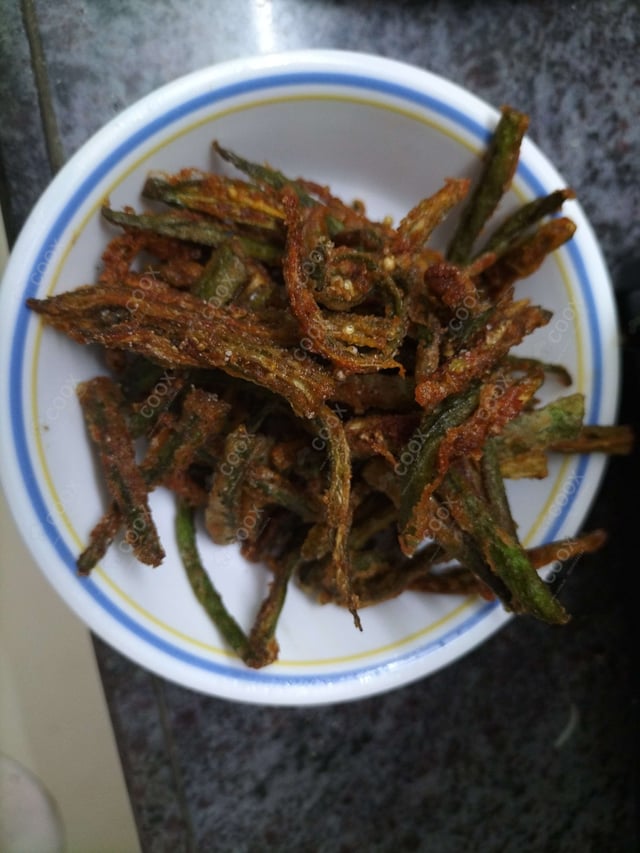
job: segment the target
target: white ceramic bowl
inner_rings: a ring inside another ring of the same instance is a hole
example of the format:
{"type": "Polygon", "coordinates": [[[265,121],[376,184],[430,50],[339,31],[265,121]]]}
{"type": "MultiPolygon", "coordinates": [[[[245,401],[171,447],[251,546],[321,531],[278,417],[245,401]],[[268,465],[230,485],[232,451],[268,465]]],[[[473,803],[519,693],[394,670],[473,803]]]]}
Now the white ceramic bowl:
{"type": "MultiPolygon", "coordinates": [[[[98,212],[106,195],[115,207],[140,204],[140,190],[148,170],[216,166],[210,145],[214,139],[250,158],[269,161],[287,173],[327,183],[346,199],[363,198],[372,216],[402,216],[415,202],[439,188],[446,176],[477,175],[481,154],[499,113],[463,89],[425,71],[377,57],[348,53],[317,51],[238,61],[208,68],[171,83],[132,106],[93,137],[61,171],[34,210],[15,247],[1,289],[0,423],[2,478],[17,524],[48,580],[91,629],[124,654],[161,675],[199,691],[238,700],[274,704],[326,703],[356,698],[397,687],[437,670],[481,643],[509,618],[498,604],[467,598],[409,595],[362,612],[364,632],[357,632],[347,612],[310,601],[296,587],[290,590],[279,627],[280,661],[261,671],[249,670],[231,656],[192,596],[175,552],[172,501],[161,489],[151,499],[167,554],[164,566],[151,571],[114,546],[89,580],[76,577],[75,558],[106,503],[74,393],[76,383],[95,374],[100,366],[93,353],[46,328],[24,306],[25,298],[60,292],[92,281],[108,234],[98,212]]],[[[577,224],[577,236],[519,288],[555,313],[552,322],[525,342],[526,352],[564,362],[574,374],[574,389],[586,394],[588,423],[614,421],[618,389],[617,331],[610,284],[596,240],[578,202],[564,208],[577,224]]],[[[603,474],[603,459],[576,457],[554,462],[546,481],[509,484],[512,505],[526,545],[575,533],[584,518],[603,474]]],[[[235,547],[221,548],[203,540],[203,556],[233,613],[247,625],[263,593],[264,574],[241,560],[235,547]]],[[[501,210],[566,185],[547,158],[526,139],[514,185],[501,210]]]]}

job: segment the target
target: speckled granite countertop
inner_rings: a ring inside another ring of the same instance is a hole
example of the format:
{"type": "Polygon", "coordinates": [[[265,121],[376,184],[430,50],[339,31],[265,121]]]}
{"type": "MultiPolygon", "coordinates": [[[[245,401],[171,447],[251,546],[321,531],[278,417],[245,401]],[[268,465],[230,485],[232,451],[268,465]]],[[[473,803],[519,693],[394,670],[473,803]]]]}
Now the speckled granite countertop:
{"type": "MultiPolygon", "coordinates": [[[[638,692],[636,658],[636,605],[628,590],[636,559],[638,458],[612,463],[587,526],[609,528],[611,543],[598,556],[582,559],[565,587],[564,597],[576,618],[562,631],[517,621],[448,669],[394,693],[341,706],[295,710],[245,706],[201,696],[149,674],[96,640],[95,646],[143,847],[147,851],[406,851],[634,851],[639,848],[636,821],[638,692]]],[[[54,171],[105,121],[157,86],[191,70],[231,58],[294,48],[323,47],[363,50],[408,61],[451,78],[495,105],[508,102],[531,114],[531,134],[576,190],[599,238],[615,283],[632,282],[640,263],[640,6],[636,0],[602,0],[580,3],[436,0],[430,3],[341,0],[160,0],[64,0],[2,0],[0,7],[0,190],[10,238],[14,238],[54,171]]],[[[626,353],[622,418],[638,422],[637,365],[632,352],[626,353]]]]}

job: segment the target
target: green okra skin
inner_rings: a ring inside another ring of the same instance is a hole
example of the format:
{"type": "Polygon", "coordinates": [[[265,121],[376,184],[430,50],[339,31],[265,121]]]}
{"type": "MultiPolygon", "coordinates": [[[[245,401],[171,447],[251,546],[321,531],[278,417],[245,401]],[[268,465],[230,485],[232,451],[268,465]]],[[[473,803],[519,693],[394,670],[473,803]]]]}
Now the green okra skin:
{"type": "Polygon", "coordinates": [[[263,437],[249,432],[243,423],[227,435],[222,456],[215,469],[213,480],[205,515],[207,529],[215,544],[229,544],[237,540],[239,531],[243,525],[243,489],[248,471],[254,462],[261,461],[265,451],[265,442],[263,437]]]}
{"type": "Polygon", "coordinates": [[[509,590],[512,597],[507,606],[515,612],[529,614],[549,623],[562,624],[568,622],[569,616],[546,584],[538,575],[522,546],[514,536],[498,525],[485,501],[470,489],[467,480],[451,469],[445,479],[445,489],[448,495],[450,509],[457,522],[473,538],[488,564],[509,590]]]}
{"type": "Polygon", "coordinates": [[[474,243],[509,186],[517,166],[521,143],[528,126],[528,116],[508,107],[504,107],[487,152],[483,172],[466,206],[448,249],[447,257],[452,262],[464,265],[470,260],[474,243]]]}
{"type": "Polygon", "coordinates": [[[256,464],[247,471],[246,480],[247,485],[258,495],[261,505],[279,506],[284,507],[297,515],[304,521],[312,521],[318,516],[318,502],[310,499],[301,488],[296,486],[281,474],[266,465],[256,464]]]}
{"type": "MultiPolygon", "coordinates": [[[[113,224],[126,228],[149,231],[159,235],[214,248],[227,241],[233,236],[233,232],[212,220],[181,212],[175,212],[152,214],[137,214],[124,211],[116,211],[106,206],[102,208],[102,216],[113,224]]],[[[249,256],[261,261],[275,263],[282,258],[282,248],[267,242],[245,236],[238,236],[237,240],[249,256]]]]}
{"type": "Polygon", "coordinates": [[[482,250],[481,254],[490,252],[500,254],[506,250],[512,243],[520,238],[531,228],[544,218],[560,211],[565,201],[575,197],[574,191],[567,188],[554,191],[546,196],[536,199],[522,206],[510,216],[494,231],[482,250]]]}
{"type": "Polygon", "coordinates": [[[249,280],[250,274],[242,260],[234,250],[229,240],[214,250],[200,278],[193,288],[193,294],[220,307],[233,301],[234,296],[249,280]]]}
{"type": "Polygon", "coordinates": [[[428,533],[429,508],[425,504],[424,495],[431,492],[437,475],[438,454],[442,442],[449,430],[460,425],[470,417],[477,407],[479,398],[479,383],[474,383],[463,392],[446,400],[434,412],[427,414],[399,457],[400,475],[402,480],[399,519],[400,542],[405,553],[412,554],[428,533]]]}
{"type": "Polygon", "coordinates": [[[575,439],[579,436],[584,416],[584,396],[578,392],[555,400],[540,408],[523,412],[505,426],[501,434],[495,440],[495,448],[499,460],[514,455],[537,450],[545,450],[558,443],[575,439]]]}
{"type": "Polygon", "coordinates": [[[175,523],[177,545],[187,578],[196,598],[227,643],[243,660],[248,647],[246,634],[228,611],[222,598],[209,577],[204,567],[197,546],[194,510],[184,502],[178,500],[175,523]]]}
{"type": "Polygon", "coordinates": [[[221,157],[260,185],[265,185],[279,191],[287,187],[294,191],[303,206],[312,206],[317,204],[316,200],[301,186],[299,182],[289,178],[281,172],[268,166],[250,161],[223,147],[215,140],[213,144],[214,149],[221,157]]]}
{"type": "Polygon", "coordinates": [[[487,497],[489,507],[498,525],[509,533],[512,537],[517,538],[516,526],[512,515],[507,496],[503,477],[500,468],[500,464],[495,439],[491,438],[485,444],[480,465],[482,481],[487,497]]]}

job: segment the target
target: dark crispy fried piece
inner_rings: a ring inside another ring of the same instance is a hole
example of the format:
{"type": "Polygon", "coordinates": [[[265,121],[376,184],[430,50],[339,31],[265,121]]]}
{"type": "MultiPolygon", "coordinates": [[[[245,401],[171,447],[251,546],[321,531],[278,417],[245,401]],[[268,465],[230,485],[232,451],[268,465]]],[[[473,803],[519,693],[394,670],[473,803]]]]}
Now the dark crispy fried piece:
{"type": "Polygon", "coordinates": [[[397,412],[405,412],[415,408],[415,384],[412,377],[395,374],[379,373],[371,374],[353,374],[342,377],[337,381],[330,397],[339,403],[347,405],[357,414],[362,414],[371,410],[379,410],[397,412]]]}
{"type": "Polygon", "coordinates": [[[174,206],[206,214],[224,222],[275,232],[282,236],[284,215],[277,193],[268,193],[265,187],[258,189],[243,181],[216,174],[200,172],[193,170],[185,170],[175,175],[157,173],[151,174],[145,183],[142,194],[146,198],[161,201],[174,206]]]}
{"type": "Polygon", "coordinates": [[[108,377],[98,377],[79,384],[77,392],[89,433],[97,449],[109,492],[122,515],[126,530],[126,540],[140,561],[157,567],[162,561],[165,555],[148,505],[148,488],[136,462],[133,441],[121,409],[123,399],[119,387],[108,377]]]}
{"type": "MultiPolygon", "coordinates": [[[[229,406],[215,396],[199,389],[192,389],[185,399],[181,416],[164,424],[159,432],[153,435],[146,456],[138,468],[148,491],[162,483],[182,497],[183,501],[194,506],[203,503],[202,493],[195,483],[186,477],[187,469],[196,457],[197,453],[213,435],[221,430],[229,411],[229,406]]],[[[123,514],[119,504],[114,502],[110,508],[91,533],[88,545],[80,555],[77,562],[79,573],[88,574],[102,558],[118,533],[123,523],[123,514]]],[[[155,416],[151,407],[150,418],[155,416]]]]}
{"type": "Polygon", "coordinates": [[[628,425],[585,425],[580,428],[576,435],[572,437],[567,435],[555,438],[549,444],[550,449],[558,452],[569,453],[583,453],[600,452],[615,455],[627,455],[632,451],[634,442],[633,430],[628,425]]]}
{"type": "Polygon", "coordinates": [[[467,347],[461,348],[435,371],[432,377],[428,378],[416,386],[416,401],[428,411],[436,406],[450,395],[460,393],[473,380],[482,378],[507,354],[510,348],[521,342],[524,337],[549,321],[551,313],[531,304],[527,299],[514,302],[510,302],[496,310],[492,317],[492,321],[484,325],[479,336],[467,347]]]}
{"type": "Polygon", "coordinates": [[[285,397],[299,416],[305,418],[314,417],[325,398],[331,397],[335,383],[330,374],[310,359],[297,358],[295,354],[271,343],[273,331],[248,317],[244,311],[207,306],[198,298],[155,282],[146,289],[144,299],[135,298],[128,287],[93,285],[44,300],[29,300],[28,306],[43,316],[44,320],[80,343],[98,343],[106,347],[136,352],[161,365],[171,368],[183,367],[220,368],[229,374],[255,383],[285,397]]]}
{"type": "Polygon", "coordinates": [[[431,413],[426,415],[406,446],[406,463],[401,453],[398,473],[402,480],[399,519],[399,540],[402,551],[410,557],[429,533],[429,521],[431,517],[430,500],[441,469],[440,449],[450,430],[466,422],[477,408],[480,392],[479,387],[476,383],[463,393],[449,399],[431,413]]]}
{"type": "Polygon", "coordinates": [[[448,179],[439,191],[419,202],[401,221],[398,227],[398,239],[393,248],[394,252],[404,252],[422,248],[430,237],[433,231],[446,217],[451,210],[465,198],[468,192],[470,183],[469,179],[448,179]]]}
{"type": "Polygon", "coordinates": [[[569,218],[561,217],[540,225],[533,234],[526,236],[506,250],[497,261],[481,274],[482,285],[495,297],[509,288],[517,281],[533,274],[540,266],[548,254],[561,246],[573,236],[576,226],[569,218]]]}
{"type": "Polygon", "coordinates": [[[243,484],[248,470],[256,460],[263,462],[269,453],[269,441],[263,436],[249,432],[243,423],[227,435],[221,461],[216,467],[205,513],[205,521],[208,532],[214,542],[224,545],[238,540],[239,530],[244,527],[243,504],[243,484]]]}
{"type": "Polygon", "coordinates": [[[280,506],[285,508],[305,521],[312,522],[317,518],[323,508],[323,503],[315,492],[295,484],[280,473],[267,465],[254,463],[247,469],[245,488],[251,489],[256,505],[267,507],[280,506]]]}
{"type": "Polygon", "coordinates": [[[346,435],[353,459],[366,458],[372,455],[379,455],[385,457],[393,466],[397,461],[396,456],[402,448],[409,440],[419,424],[420,417],[418,413],[408,414],[372,414],[364,416],[351,418],[345,425],[346,435]]]}

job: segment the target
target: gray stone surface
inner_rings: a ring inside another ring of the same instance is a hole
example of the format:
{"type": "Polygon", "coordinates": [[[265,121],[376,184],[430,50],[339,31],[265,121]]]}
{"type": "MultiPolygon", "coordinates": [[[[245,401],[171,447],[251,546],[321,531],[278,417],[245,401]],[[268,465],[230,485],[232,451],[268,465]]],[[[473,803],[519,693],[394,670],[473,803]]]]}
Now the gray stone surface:
{"type": "MultiPolygon", "coordinates": [[[[587,526],[608,528],[611,542],[601,554],[580,560],[563,593],[576,618],[560,631],[524,620],[514,623],[450,668],[392,694],[337,707],[302,709],[256,708],[205,697],[150,676],[96,640],[96,647],[144,848],[150,851],[434,851],[580,851],[632,853],[639,843],[635,824],[638,705],[636,607],[629,591],[637,560],[635,494],[639,468],[637,456],[612,464],[587,526]]],[[[17,0],[2,0],[0,7],[0,159],[7,186],[6,215],[15,234],[56,166],[56,150],[66,159],[107,120],[153,88],[191,70],[231,58],[292,48],[326,47],[362,50],[405,60],[453,79],[493,104],[510,103],[531,114],[531,134],[577,192],[599,238],[614,278],[639,261],[640,71],[640,4],[616,0],[577,3],[437,0],[429,3],[320,0],[205,0],[23,2],[42,47],[41,66],[34,62],[17,0]]],[[[627,362],[622,417],[638,424],[638,386],[635,362],[627,362]]]]}

